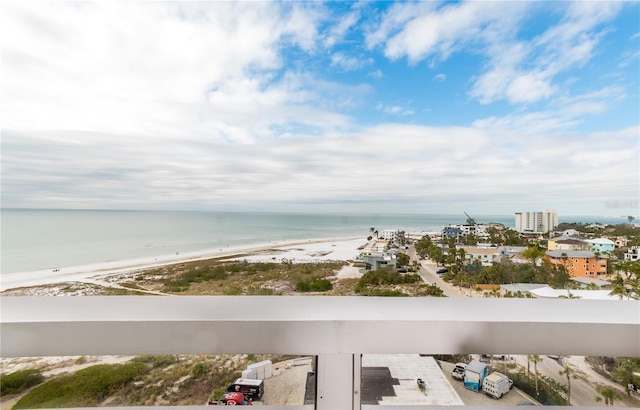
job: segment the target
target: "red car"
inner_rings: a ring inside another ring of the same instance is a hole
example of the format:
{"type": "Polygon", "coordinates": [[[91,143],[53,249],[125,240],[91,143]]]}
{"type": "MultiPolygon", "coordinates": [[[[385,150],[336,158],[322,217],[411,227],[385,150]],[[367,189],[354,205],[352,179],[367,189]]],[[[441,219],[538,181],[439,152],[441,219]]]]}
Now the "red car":
{"type": "Polygon", "coordinates": [[[224,398],[219,402],[223,405],[252,405],[252,401],[247,399],[243,393],[237,392],[229,392],[224,394],[224,398]]]}

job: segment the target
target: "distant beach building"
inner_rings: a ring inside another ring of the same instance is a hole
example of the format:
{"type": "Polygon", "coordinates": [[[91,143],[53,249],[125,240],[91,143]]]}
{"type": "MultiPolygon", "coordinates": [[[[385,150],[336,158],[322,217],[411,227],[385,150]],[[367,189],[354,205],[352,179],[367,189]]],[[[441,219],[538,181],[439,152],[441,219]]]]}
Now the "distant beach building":
{"type": "Polygon", "coordinates": [[[379,238],[382,238],[387,240],[394,241],[398,239],[399,237],[399,230],[385,229],[379,234],[379,238]]]}
{"type": "Polygon", "coordinates": [[[522,233],[545,233],[553,231],[558,225],[558,218],[555,210],[549,211],[545,209],[545,210],[538,212],[515,212],[515,231],[522,233]]]}
{"type": "Polygon", "coordinates": [[[462,235],[462,230],[459,228],[455,226],[446,226],[445,228],[444,226],[442,233],[442,237],[448,239],[453,239],[458,240],[462,235]]]}
{"type": "Polygon", "coordinates": [[[442,234],[443,238],[452,238],[457,240],[461,238],[466,236],[473,235],[479,238],[488,238],[489,236],[486,230],[487,226],[483,224],[458,224],[454,225],[450,225],[443,227],[442,234]]]}

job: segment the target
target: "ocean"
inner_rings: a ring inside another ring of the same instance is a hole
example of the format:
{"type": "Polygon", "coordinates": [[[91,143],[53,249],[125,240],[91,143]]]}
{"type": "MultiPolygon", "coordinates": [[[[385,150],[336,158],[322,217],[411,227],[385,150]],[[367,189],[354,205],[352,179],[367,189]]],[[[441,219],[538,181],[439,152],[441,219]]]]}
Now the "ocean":
{"type": "MultiPolygon", "coordinates": [[[[368,237],[371,226],[380,231],[386,229],[398,229],[407,232],[436,231],[449,224],[465,223],[466,215],[426,214],[323,214],[244,212],[166,211],[65,210],[1,209],[1,273],[13,273],[151,257],[160,257],[183,252],[211,250],[231,246],[262,244],[274,241],[331,238],[363,235],[368,237]]],[[[497,222],[513,228],[515,219],[513,215],[472,215],[478,223],[497,222]]],[[[616,224],[626,222],[625,218],[564,217],[560,222],[595,222],[616,224]]]]}

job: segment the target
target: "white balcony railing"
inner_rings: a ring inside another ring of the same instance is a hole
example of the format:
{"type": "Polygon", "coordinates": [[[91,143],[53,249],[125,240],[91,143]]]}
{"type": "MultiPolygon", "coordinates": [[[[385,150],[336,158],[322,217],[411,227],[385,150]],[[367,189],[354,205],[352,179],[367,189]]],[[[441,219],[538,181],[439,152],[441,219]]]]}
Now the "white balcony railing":
{"type": "MultiPolygon", "coordinates": [[[[640,303],[635,301],[509,299],[384,298],[354,297],[196,296],[162,297],[101,296],[94,297],[1,297],[0,352],[2,357],[26,357],[80,355],[193,354],[224,354],[249,353],[317,355],[316,410],[360,409],[360,354],[420,353],[433,354],[465,354],[480,353],[603,355],[618,357],[640,357],[640,303]]],[[[311,406],[286,406],[287,410],[311,406]]]]}

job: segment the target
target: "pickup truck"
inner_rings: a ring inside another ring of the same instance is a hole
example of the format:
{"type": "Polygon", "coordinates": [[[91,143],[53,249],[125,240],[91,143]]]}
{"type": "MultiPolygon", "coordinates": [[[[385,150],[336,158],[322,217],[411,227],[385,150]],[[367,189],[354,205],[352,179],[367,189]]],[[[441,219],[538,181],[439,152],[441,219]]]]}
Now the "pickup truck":
{"type": "Polygon", "coordinates": [[[467,366],[465,363],[456,363],[456,364],[451,373],[451,375],[454,379],[459,380],[463,380],[465,375],[465,370],[467,366]]]}

